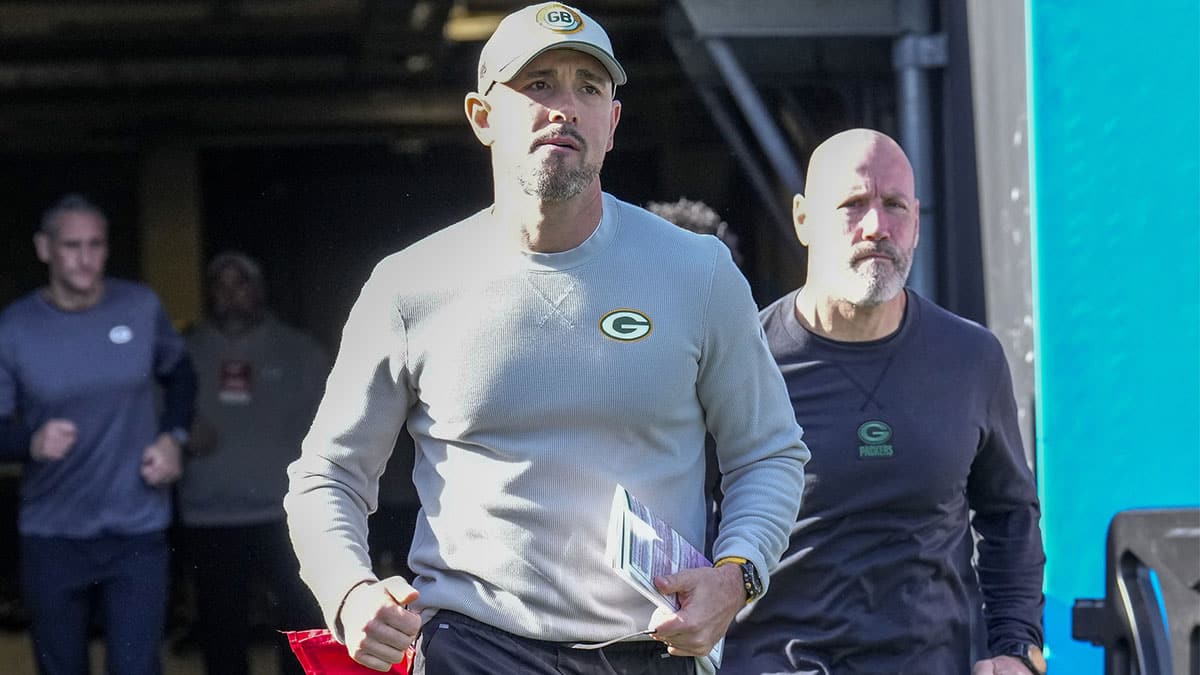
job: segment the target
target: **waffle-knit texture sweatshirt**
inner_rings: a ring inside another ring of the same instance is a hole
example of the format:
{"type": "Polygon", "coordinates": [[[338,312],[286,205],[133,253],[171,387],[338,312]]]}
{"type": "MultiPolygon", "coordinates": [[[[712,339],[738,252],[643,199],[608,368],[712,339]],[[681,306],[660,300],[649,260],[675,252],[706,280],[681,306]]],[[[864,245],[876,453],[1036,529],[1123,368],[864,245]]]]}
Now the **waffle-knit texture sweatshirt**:
{"type": "Polygon", "coordinates": [[[303,577],[313,590],[332,629],[341,600],[356,582],[373,578],[366,548],[366,515],[376,507],[378,478],[405,421],[417,447],[413,477],[422,505],[410,559],[420,600],[412,606],[428,619],[439,608],[454,610],[514,634],[553,641],[600,641],[646,628],[654,606],[611,570],[605,556],[606,528],[614,487],[619,482],[698,547],[703,546],[705,529],[705,429],[715,436],[724,483],[723,520],[713,553],[752,559],[768,583],[797,512],[807,453],[782,380],[766,347],[748,286],[719,239],[689,233],[606,193],[601,222],[589,239],[570,251],[543,255],[520,250],[508,225],[483,210],[378,264],[351,312],[321,406],[291,473],[285,506],[303,577]],[[635,311],[616,324],[610,312],[635,311]],[[619,341],[605,333],[614,332],[641,339],[619,341]]]}

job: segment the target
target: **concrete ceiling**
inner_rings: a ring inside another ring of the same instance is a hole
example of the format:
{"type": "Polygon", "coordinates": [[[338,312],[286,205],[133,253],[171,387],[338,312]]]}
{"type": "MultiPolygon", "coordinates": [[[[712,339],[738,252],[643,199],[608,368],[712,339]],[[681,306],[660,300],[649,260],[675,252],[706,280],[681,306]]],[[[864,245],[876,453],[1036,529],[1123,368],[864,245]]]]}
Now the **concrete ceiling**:
{"type": "MultiPolygon", "coordinates": [[[[269,139],[341,139],[391,135],[417,127],[430,134],[447,125],[462,126],[462,96],[472,81],[479,47],[500,16],[527,3],[509,0],[72,0],[59,2],[0,0],[0,150],[27,151],[62,148],[126,148],[166,136],[185,136],[222,144],[269,139]]],[[[627,68],[637,71],[640,84],[653,86],[656,78],[679,79],[669,48],[661,37],[663,2],[656,0],[590,0],[582,8],[607,27],[627,68]]]]}

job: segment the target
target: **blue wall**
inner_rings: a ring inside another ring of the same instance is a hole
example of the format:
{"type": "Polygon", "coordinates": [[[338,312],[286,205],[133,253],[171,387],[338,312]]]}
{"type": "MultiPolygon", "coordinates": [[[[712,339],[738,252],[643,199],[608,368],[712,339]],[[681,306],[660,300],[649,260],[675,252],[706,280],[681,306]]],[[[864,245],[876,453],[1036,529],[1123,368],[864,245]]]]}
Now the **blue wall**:
{"type": "Polygon", "coordinates": [[[1048,561],[1046,627],[1052,673],[1102,674],[1102,650],[1071,639],[1070,610],[1075,597],[1103,597],[1105,536],[1110,518],[1122,508],[1200,505],[1200,131],[1200,9],[1196,0],[1121,1],[1027,0],[1030,99],[1038,457],[1048,561]]]}

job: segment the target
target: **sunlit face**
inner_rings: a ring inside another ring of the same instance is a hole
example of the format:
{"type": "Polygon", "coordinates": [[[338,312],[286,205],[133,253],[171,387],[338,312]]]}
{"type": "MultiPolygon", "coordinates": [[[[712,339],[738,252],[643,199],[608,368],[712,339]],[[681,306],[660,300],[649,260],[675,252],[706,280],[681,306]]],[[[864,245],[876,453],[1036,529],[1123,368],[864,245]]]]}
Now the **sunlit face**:
{"type": "Polygon", "coordinates": [[[48,266],[51,284],[72,294],[87,296],[99,292],[103,280],[108,252],[107,224],[103,217],[91,211],[63,211],[56,218],[50,231],[38,233],[34,238],[39,259],[48,266]]]}
{"type": "Polygon", "coordinates": [[[879,305],[893,299],[901,292],[908,277],[919,236],[919,202],[914,196],[914,182],[911,168],[901,149],[885,137],[864,132],[847,132],[846,138],[834,137],[834,142],[815,152],[810,167],[806,198],[797,197],[794,213],[798,235],[809,248],[808,283],[817,285],[836,299],[863,306],[879,305]]]}
{"type": "Polygon", "coordinates": [[[526,194],[550,201],[562,201],[576,196],[597,180],[606,154],[613,146],[614,133],[620,117],[620,103],[614,100],[614,90],[611,78],[601,63],[593,57],[571,49],[555,49],[534,58],[509,83],[496,83],[484,97],[468,96],[468,113],[479,139],[491,147],[497,179],[513,178],[526,194]]]}

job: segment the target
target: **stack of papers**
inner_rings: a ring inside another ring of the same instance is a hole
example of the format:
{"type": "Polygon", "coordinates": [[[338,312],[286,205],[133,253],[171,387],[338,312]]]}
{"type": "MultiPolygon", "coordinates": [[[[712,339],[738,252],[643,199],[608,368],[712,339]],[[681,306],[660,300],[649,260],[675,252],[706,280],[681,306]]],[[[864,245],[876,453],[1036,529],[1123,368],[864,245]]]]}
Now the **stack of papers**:
{"type": "MultiPolygon", "coordinates": [[[[669,524],[656,516],[622,486],[618,484],[615,489],[610,515],[606,553],[613,569],[632,586],[653,603],[669,611],[679,611],[680,605],[674,594],[663,594],[654,585],[653,578],[674,574],[682,570],[700,567],[712,567],[712,563],[669,524]]],[[[703,672],[712,672],[720,665],[723,647],[723,639],[714,646],[708,657],[697,660],[703,672]]]]}

